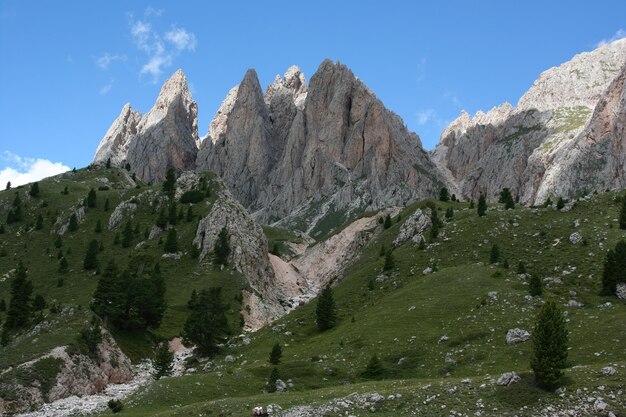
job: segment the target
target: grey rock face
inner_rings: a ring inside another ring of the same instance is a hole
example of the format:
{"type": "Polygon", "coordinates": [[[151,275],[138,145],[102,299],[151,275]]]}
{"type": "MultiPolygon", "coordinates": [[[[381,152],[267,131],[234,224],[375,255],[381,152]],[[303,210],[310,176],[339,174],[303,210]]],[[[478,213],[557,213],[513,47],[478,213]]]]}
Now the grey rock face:
{"type": "Polygon", "coordinates": [[[530,337],[530,333],[523,329],[515,328],[513,329],[509,329],[506,336],[506,341],[508,345],[511,345],[527,341],[530,337]]]}
{"type": "Polygon", "coordinates": [[[123,166],[128,162],[133,172],[142,180],[148,182],[158,182],[162,181],[168,168],[173,168],[179,172],[194,169],[198,145],[197,122],[197,105],[188,89],[187,80],[182,71],[178,70],[165,83],[153,108],[143,116],[126,105],[101,142],[92,163],[103,164],[109,159],[114,166],[123,166]]]}
{"type": "Polygon", "coordinates": [[[281,305],[285,298],[281,288],[276,282],[274,271],[269,261],[267,250],[267,241],[261,227],[252,219],[241,205],[225,190],[221,190],[209,214],[200,220],[193,243],[200,249],[200,260],[204,261],[213,250],[219,234],[223,227],[227,229],[231,253],[228,260],[229,266],[241,273],[247,280],[253,292],[244,291],[244,304],[248,305],[250,309],[243,309],[242,313],[249,328],[257,329],[281,316],[287,310],[281,305]]]}
{"type": "Polygon", "coordinates": [[[398,247],[408,240],[412,240],[414,243],[419,244],[423,238],[422,233],[425,229],[431,227],[431,221],[429,217],[418,208],[402,225],[398,234],[393,243],[393,247],[398,247]]]}
{"type": "Polygon", "coordinates": [[[605,133],[610,125],[613,130],[611,137],[620,137],[619,129],[623,128],[624,112],[618,110],[623,81],[616,81],[626,60],[626,40],[619,40],[590,52],[579,54],[567,63],[544,72],[520,100],[516,109],[507,103],[486,113],[479,112],[472,118],[465,112],[445,130],[432,156],[433,160],[444,174],[450,189],[465,199],[477,199],[482,192],[493,202],[502,188],[508,187],[523,204],[539,204],[551,196],[571,197],[584,190],[602,189],[599,184],[618,184],[621,174],[610,169],[622,162],[618,157],[609,156],[607,149],[618,150],[620,140],[607,138],[605,133]],[[607,156],[606,172],[595,173],[593,169],[605,165],[601,158],[607,156]],[[607,109],[603,114],[600,109],[607,109]]]}
{"type": "Polygon", "coordinates": [[[418,198],[434,195],[442,179],[422,147],[418,136],[408,131],[400,118],[385,108],[382,103],[346,66],[326,60],[320,65],[307,90],[304,77],[296,67],[290,68],[283,78],[277,77],[263,96],[254,72],[249,71],[240,85],[230,92],[211,124],[209,138],[203,142],[198,156],[197,171],[213,170],[221,176],[236,198],[262,222],[276,222],[309,230],[326,214],[332,211],[346,213],[405,204],[418,198]]]}
{"type": "Polygon", "coordinates": [[[515,383],[519,382],[521,379],[517,373],[513,372],[508,372],[501,375],[495,383],[499,386],[508,386],[515,383]]]}

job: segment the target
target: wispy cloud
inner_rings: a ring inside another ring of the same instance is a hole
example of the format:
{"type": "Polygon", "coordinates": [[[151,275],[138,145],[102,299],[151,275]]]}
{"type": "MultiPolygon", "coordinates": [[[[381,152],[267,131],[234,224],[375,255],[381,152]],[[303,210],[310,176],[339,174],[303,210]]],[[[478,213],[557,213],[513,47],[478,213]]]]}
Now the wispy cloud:
{"type": "Polygon", "coordinates": [[[617,30],[613,36],[607,39],[603,39],[595,45],[597,46],[595,47],[599,47],[623,38],[626,38],[626,30],[625,30],[621,28],[617,30]]]}
{"type": "Polygon", "coordinates": [[[23,157],[12,153],[6,150],[2,157],[5,167],[0,170],[0,184],[3,188],[10,180],[12,186],[17,186],[40,180],[44,178],[62,173],[68,171],[70,168],[59,162],[53,162],[47,159],[23,157]]]}
{"type": "Polygon", "coordinates": [[[447,100],[457,107],[462,107],[462,103],[458,97],[454,92],[448,91],[444,93],[443,98],[447,100]]]}
{"type": "Polygon", "coordinates": [[[147,55],[147,62],[141,65],[140,75],[149,74],[152,78],[152,82],[156,83],[162,74],[164,69],[173,65],[175,58],[185,51],[194,52],[197,45],[197,40],[195,34],[184,28],[173,26],[168,30],[163,32],[156,29],[152,19],[163,15],[163,11],[151,8],[147,8],[144,13],[144,17],[140,20],[136,20],[132,14],[129,14],[130,33],[136,47],[147,55]]]}
{"type": "Polygon", "coordinates": [[[113,79],[112,79],[100,89],[99,92],[100,95],[107,95],[111,90],[113,86],[115,80],[113,79]]]}
{"type": "Polygon", "coordinates": [[[423,125],[427,123],[436,117],[436,112],[434,109],[430,108],[425,110],[424,110],[417,113],[418,124],[423,125]]]}
{"type": "Polygon", "coordinates": [[[106,70],[112,62],[119,61],[126,61],[127,59],[126,55],[111,55],[111,54],[107,52],[95,59],[96,65],[98,65],[101,69],[106,70]]]}

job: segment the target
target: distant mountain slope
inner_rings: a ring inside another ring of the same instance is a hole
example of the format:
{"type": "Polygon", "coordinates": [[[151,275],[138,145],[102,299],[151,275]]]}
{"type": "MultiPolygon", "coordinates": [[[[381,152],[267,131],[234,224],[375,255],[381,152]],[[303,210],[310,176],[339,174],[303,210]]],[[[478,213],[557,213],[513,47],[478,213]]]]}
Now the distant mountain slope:
{"type": "MultiPolygon", "coordinates": [[[[562,195],[571,197],[581,192],[602,189],[606,185],[616,186],[621,183],[617,178],[622,174],[617,171],[605,173],[611,177],[598,182],[589,172],[570,171],[586,164],[592,164],[591,159],[613,158],[605,152],[602,156],[576,153],[577,163],[572,164],[572,150],[578,148],[583,141],[599,141],[601,132],[590,127],[596,105],[620,87],[612,84],[626,62],[626,40],[622,39],[600,47],[593,51],[577,55],[570,61],[542,73],[515,108],[507,103],[486,113],[479,112],[472,118],[465,112],[442,133],[440,141],[432,155],[433,160],[444,174],[451,187],[465,199],[475,199],[483,192],[492,201],[503,187],[508,187],[524,204],[539,204],[551,196],[562,195]],[[569,176],[579,177],[577,182],[568,181],[569,176]]],[[[614,106],[616,112],[625,110],[614,106]]]]}

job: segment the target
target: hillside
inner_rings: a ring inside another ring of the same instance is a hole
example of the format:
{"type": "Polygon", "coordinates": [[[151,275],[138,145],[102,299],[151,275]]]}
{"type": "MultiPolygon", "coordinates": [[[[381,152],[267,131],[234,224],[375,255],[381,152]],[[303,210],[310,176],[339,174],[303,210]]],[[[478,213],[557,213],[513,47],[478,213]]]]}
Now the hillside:
{"type": "MultiPolygon", "coordinates": [[[[198,233],[199,218],[209,219],[225,201],[221,183],[211,175],[207,177],[208,198],[192,205],[193,221],[186,222],[186,211],[175,226],[182,250],[180,258],[163,257],[163,234],[154,237],[153,227],[166,200],[160,185],[149,186],[133,179],[126,170],[100,168],[71,172],[39,182],[40,196],[28,197],[29,186],[0,192],[0,206],[6,214],[17,191],[23,202],[24,220],[5,226],[0,254],[1,297],[8,302],[9,278],[20,259],[24,262],[35,293],[43,295],[48,305],[38,326],[21,331],[6,347],[0,348],[0,369],[35,359],[57,346],[72,344],[90,319],[89,305],[99,277],[81,267],[89,240],[102,241],[101,264],[114,257],[120,266],[140,260],[158,261],[167,286],[167,308],[160,327],[150,332],[124,332],[111,328],[115,341],[134,362],[151,355],[154,338],[179,336],[189,311],[187,305],[191,291],[220,285],[229,308],[227,316],[232,335],[215,359],[187,360],[187,375],[166,378],[146,385],[126,400],[123,415],[247,415],[255,405],[279,404],[284,416],[364,414],[395,415],[475,415],[555,415],[556,410],[573,410],[574,415],[590,415],[600,400],[616,415],[626,413],[623,374],[626,370],[623,323],[626,319],[626,303],[614,297],[598,297],[605,252],[626,235],[617,225],[621,194],[611,193],[589,196],[559,211],[552,207],[503,209],[493,204],[482,219],[467,203],[435,201],[441,220],[447,208],[454,208],[453,219],[447,219],[436,240],[429,237],[428,225],[423,233],[428,242],[423,249],[409,240],[393,250],[395,268],[382,274],[381,245],[388,249],[418,208],[427,214],[431,203],[424,201],[394,212],[392,225],[387,229],[375,220],[365,232],[368,236],[347,269],[332,280],[339,324],[329,331],[319,332],[315,325],[315,301],[299,306],[284,317],[254,333],[240,334],[241,293],[255,283],[232,267],[217,270],[207,259],[194,259],[191,246],[198,233]],[[571,347],[563,395],[556,395],[535,388],[529,366],[530,342],[507,346],[505,333],[514,327],[531,331],[538,308],[545,300],[555,300],[566,312],[571,347]],[[292,382],[282,394],[263,394],[271,369],[267,356],[275,342],[282,344],[283,358],[277,367],[282,380],[292,382]],[[93,187],[97,192],[96,208],[87,208],[77,231],[63,233],[61,248],[55,246],[56,234],[93,187]],[[543,298],[528,298],[528,277],[515,273],[520,260],[531,274],[540,276],[546,285],[543,298]],[[112,243],[129,219],[138,232],[127,249],[112,243]],[[361,375],[373,353],[381,359],[383,370],[375,381],[361,375]],[[134,212],[123,215],[118,224],[108,228],[116,208],[123,202],[138,203],[134,212]],[[502,373],[513,371],[521,375],[521,381],[504,388],[495,383],[502,373]],[[490,249],[495,242],[500,247],[500,265],[489,265],[490,249]],[[69,271],[59,274],[58,251],[69,260],[69,271]],[[39,213],[44,219],[41,230],[34,228],[39,213]],[[615,375],[603,375],[604,367],[613,367],[615,375]],[[104,227],[100,233],[95,232],[98,219],[104,227]],[[569,237],[577,231],[581,239],[569,237]],[[103,208],[108,198],[109,210],[103,208]]],[[[284,262],[295,256],[290,250],[316,242],[282,229],[264,228],[269,249],[279,242],[284,262]]],[[[342,233],[337,228],[325,241],[342,233]]],[[[177,184],[184,187],[184,177],[177,184]]]]}

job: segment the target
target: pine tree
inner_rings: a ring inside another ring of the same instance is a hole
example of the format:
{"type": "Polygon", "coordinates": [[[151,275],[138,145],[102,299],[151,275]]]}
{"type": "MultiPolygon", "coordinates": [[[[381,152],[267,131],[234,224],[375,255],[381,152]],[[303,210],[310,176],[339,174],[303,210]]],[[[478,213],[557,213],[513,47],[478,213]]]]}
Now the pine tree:
{"type": "Polygon", "coordinates": [[[35,183],[32,183],[29,191],[29,195],[34,198],[37,198],[39,195],[40,191],[38,182],[33,182],[35,183]]]}
{"type": "Polygon", "coordinates": [[[106,169],[110,169],[111,167],[111,160],[109,157],[106,162],[106,166],[105,164],[106,169]]]}
{"type": "Polygon", "coordinates": [[[381,257],[385,256],[386,252],[386,248],[384,244],[382,244],[380,249],[379,256],[380,257],[381,257]]]}
{"type": "Polygon", "coordinates": [[[61,248],[63,243],[62,244],[62,240],[61,235],[57,235],[57,236],[54,242],[54,246],[57,248],[61,248]]]}
{"type": "Polygon", "coordinates": [[[523,261],[519,261],[517,269],[517,274],[526,274],[527,272],[525,264],[523,261]]]}
{"type": "Polygon", "coordinates": [[[446,209],[445,216],[445,218],[449,220],[453,218],[454,216],[454,212],[452,207],[448,207],[450,208],[446,209]]]}
{"type": "Polygon", "coordinates": [[[316,311],[316,320],[317,326],[320,331],[324,331],[333,328],[337,321],[335,304],[331,287],[328,285],[322,290],[318,300],[316,311]]]}
{"type": "Polygon", "coordinates": [[[276,342],[273,347],[270,353],[269,358],[269,362],[274,365],[278,365],[280,362],[282,355],[282,350],[281,345],[277,342],[276,342]]]}
{"type": "Polygon", "coordinates": [[[223,227],[219,234],[213,250],[214,254],[214,263],[217,267],[222,265],[227,266],[229,256],[231,251],[229,243],[229,238],[228,233],[226,227],[223,227]]]}
{"type": "Polygon", "coordinates": [[[438,237],[440,228],[443,224],[441,220],[440,220],[438,216],[438,211],[435,205],[431,206],[431,223],[430,236],[432,240],[436,239],[438,237]]]}
{"type": "Polygon", "coordinates": [[[69,218],[68,231],[72,232],[77,230],[78,228],[78,219],[75,213],[72,213],[69,218]]]}
{"type": "Polygon", "coordinates": [[[83,264],[85,270],[94,270],[98,267],[99,263],[97,257],[99,250],[99,244],[97,240],[93,239],[88,244],[83,264]]]}
{"type": "Polygon", "coordinates": [[[27,272],[22,262],[19,262],[15,275],[11,282],[11,296],[5,322],[3,328],[8,334],[11,330],[24,327],[29,324],[32,310],[32,298],[33,286],[31,281],[27,279],[27,272]]]}
{"type": "Polygon", "coordinates": [[[11,181],[8,181],[6,185],[6,188],[4,189],[9,190],[11,189],[11,181]]]}
{"type": "Polygon", "coordinates": [[[381,377],[384,371],[383,366],[378,357],[375,353],[370,359],[365,369],[361,375],[363,378],[370,379],[377,379],[381,377]]]}
{"type": "Polygon", "coordinates": [[[38,294],[34,297],[32,305],[34,311],[41,311],[46,308],[47,304],[44,298],[41,294],[38,294]]]}
{"type": "Polygon", "coordinates": [[[121,245],[123,248],[127,248],[131,246],[133,239],[134,235],[131,222],[130,223],[130,219],[125,225],[125,226],[122,232],[122,236],[121,245]]]}
{"type": "Polygon", "coordinates": [[[60,193],[63,195],[67,195],[69,194],[69,190],[68,186],[65,186],[63,191],[60,193]]]}
{"type": "Polygon", "coordinates": [[[559,197],[557,201],[557,203],[556,207],[559,211],[563,209],[565,205],[566,201],[561,197],[559,197]]]}
{"type": "Polygon", "coordinates": [[[174,354],[169,349],[168,343],[165,341],[159,344],[155,350],[153,360],[153,366],[155,370],[154,376],[157,380],[162,377],[170,375],[172,371],[173,365],[174,354]]]}
{"type": "Polygon", "coordinates": [[[113,324],[117,322],[123,317],[126,303],[126,290],[127,286],[122,277],[113,258],[107,264],[103,272],[100,276],[91,304],[92,311],[105,321],[111,321],[113,324]]]}
{"type": "Polygon", "coordinates": [[[170,225],[176,225],[177,223],[178,218],[177,211],[177,206],[176,201],[172,200],[168,208],[168,221],[170,225]]]}
{"type": "Polygon", "coordinates": [[[267,387],[267,391],[270,393],[276,392],[277,388],[276,385],[276,381],[281,378],[278,370],[275,366],[271,372],[268,380],[267,387]]]}
{"type": "Polygon", "coordinates": [[[5,312],[7,308],[7,307],[5,299],[0,299],[0,312],[5,312]]]}
{"type": "Polygon", "coordinates": [[[504,204],[504,208],[508,210],[508,209],[512,209],[515,207],[515,203],[509,188],[503,188],[499,196],[499,203],[500,203],[504,204]]]}
{"type": "Polygon", "coordinates": [[[500,253],[499,248],[497,244],[493,244],[490,253],[490,264],[494,264],[499,262],[500,253]]]}
{"type": "Polygon", "coordinates": [[[538,314],[532,336],[532,351],[530,363],[532,369],[535,375],[535,381],[541,388],[552,390],[556,389],[560,385],[563,374],[561,370],[566,367],[566,362],[568,354],[568,332],[566,328],[565,321],[561,311],[553,301],[544,304],[538,314]]]}
{"type": "Polygon", "coordinates": [[[530,277],[529,286],[529,294],[534,297],[535,296],[541,296],[543,293],[543,286],[542,282],[540,278],[537,274],[535,274],[530,277]]]}
{"type": "Polygon", "coordinates": [[[36,230],[41,230],[43,227],[43,217],[40,213],[37,217],[35,227],[36,230]]]}
{"type": "Polygon", "coordinates": [[[385,257],[383,268],[383,271],[388,271],[392,270],[395,266],[395,262],[392,251],[391,249],[386,252],[385,257]]]}
{"type": "Polygon", "coordinates": [[[0,224],[0,234],[4,234],[5,232],[5,226],[4,224],[0,224]]]}
{"type": "Polygon", "coordinates": [[[469,209],[474,209],[475,207],[474,201],[472,200],[470,200],[469,209]]]}
{"type": "Polygon", "coordinates": [[[222,302],[221,295],[221,287],[213,287],[208,290],[203,290],[198,294],[197,301],[194,305],[190,314],[185,323],[182,334],[184,342],[188,344],[194,344],[201,355],[213,356],[219,352],[219,344],[229,332],[228,323],[225,314],[229,306],[222,302]]]}
{"type": "Polygon", "coordinates": [[[102,228],[102,224],[100,219],[98,219],[95,228],[95,233],[101,233],[103,229],[102,228]]]}
{"type": "Polygon", "coordinates": [[[94,188],[91,188],[88,194],[86,201],[86,206],[89,208],[96,208],[97,198],[96,192],[94,188]]]}
{"type": "Polygon", "coordinates": [[[196,290],[194,289],[191,294],[189,301],[188,299],[187,307],[191,310],[195,309],[197,305],[198,301],[198,295],[196,290]]]}
{"type": "Polygon", "coordinates": [[[442,187],[440,190],[439,196],[439,200],[443,202],[445,202],[449,201],[450,198],[448,189],[446,187],[442,187]]]}
{"type": "Polygon", "coordinates": [[[155,223],[158,228],[164,229],[167,225],[167,221],[168,221],[165,208],[163,205],[160,210],[155,223]]]}
{"type": "Polygon", "coordinates": [[[452,194],[451,197],[451,201],[453,202],[457,202],[457,198],[455,194],[452,194]]]}
{"type": "Polygon", "coordinates": [[[169,168],[166,173],[166,178],[163,184],[162,189],[165,194],[171,199],[173,199],[175,194],[176,188],[176,176],[173,168],[169,168]]]}
{"type": "Polygon", "coordinates": [[[619,225],[621,229],[626,229],[626,195],[625,195],[623,196],[622,197],[622,205],[620,213],[619,221],[619,225]]]}
{"type": "Polygon", "coordinates": [[[130,163],[127,162],[125,165],[125,169],[128,171],[132,170],[131,169],[131,167],[130,163]]]}
{"type": "Polygon", "coordinates": [[[383,225],[384,229],[389,229],[392,225],[392,221],[390,215],[391,214],[387,214],[387,215],[385,218],[383,225]]]}
{"type": "Polygon", "coordinates": [[[163,248],[165,253],[174,253],[178,252],[178,241],[176,229],[172,228],[170,228],[168,232],[166,240],[163,248]]]}
{"type": "Polygon", "coordinates": [[[110,204],[108,197],[105,201],[104,206],[104,212],[109,211],[110,205],[110,204]]]}
{"type": "Polygon", "coordinates": [[[483,217],[481,216],[485,216],[487,209],[487,205],[485,196],[482,193],[479,198],[477,210],[478,216],[483,217]]]}

